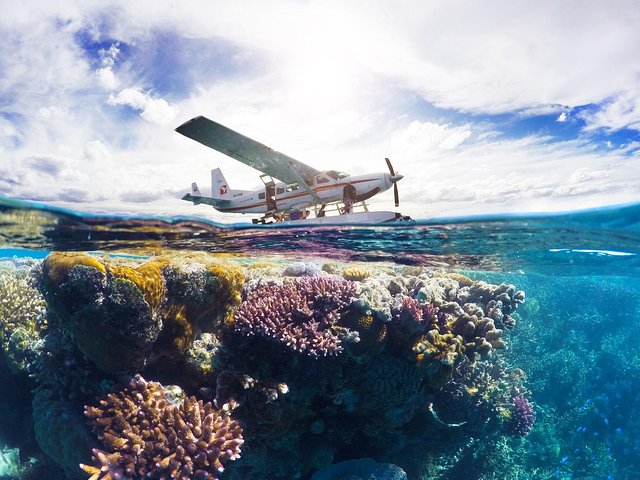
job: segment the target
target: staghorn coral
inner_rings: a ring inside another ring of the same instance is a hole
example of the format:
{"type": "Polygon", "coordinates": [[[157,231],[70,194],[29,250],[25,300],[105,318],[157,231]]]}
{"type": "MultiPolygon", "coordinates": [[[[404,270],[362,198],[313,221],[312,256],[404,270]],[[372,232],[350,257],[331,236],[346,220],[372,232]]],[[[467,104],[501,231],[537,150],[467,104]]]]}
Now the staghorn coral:
{"type": "Polygon", "coordinates": [[[234,330],[247,336],[259,336],[273,339],[290,349],[316,357],[336,354],[342,351],[340,334],[336,332],[340,314],[346,310],[356,292],[355,283],[340,278],[328,277],[299,277],[274,288],[260,288],[251,292],[245,301],[240,305],[235,313],[232,326],[234,330]]]}
{"type": "Polygon", "coordinates": [[[171,478],[182,480],[197,478],[205,480],[216,480],[224,470],[223,463],[240,458],[240,448],[243,443],[242,428],[227,412],[214,410],[210,402],[205,404],[194,397],[184,398],[178,406],[170,403],[163,387],[158,383],[145,381],[140,375],[136,375],[125,388],[102,399],[97,407],[85,406],[85,413],[106,450],[93,449],[93,466],[82,464],[81,468],[94,479],[171,478]]]}

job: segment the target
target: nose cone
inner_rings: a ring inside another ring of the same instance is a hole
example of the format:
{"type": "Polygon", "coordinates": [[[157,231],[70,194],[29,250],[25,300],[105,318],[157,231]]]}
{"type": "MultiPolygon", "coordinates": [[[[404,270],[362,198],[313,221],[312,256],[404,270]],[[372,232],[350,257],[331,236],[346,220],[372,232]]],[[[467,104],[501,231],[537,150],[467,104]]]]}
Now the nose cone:
{"type": "Polygon", "coordinates": [[[394,175],[390,176],[390,179],[391,183],[395,183],[402,179],[403,177],[403,175],[395,174],[397,175],[394,175]]]}

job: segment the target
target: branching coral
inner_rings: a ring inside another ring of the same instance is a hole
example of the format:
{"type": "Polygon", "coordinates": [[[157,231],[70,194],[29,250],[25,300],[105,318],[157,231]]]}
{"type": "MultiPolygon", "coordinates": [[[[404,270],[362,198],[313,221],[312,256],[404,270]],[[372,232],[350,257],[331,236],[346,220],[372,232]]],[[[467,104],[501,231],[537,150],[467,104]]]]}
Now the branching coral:
{"type": "Polygon", "coordinates": [[[507,420],[505,423],[505,431],[510,434],[516,436],[527,436],[531,430],[535,422],[535,412],[531,404],[526,397],[519,395],[513,398],[513,403],[507,420]]]}
{"type": "Polygon", "coordinates": [[[0,342],[9,366],[14,373],[27,370],[33,362],[33,352],[31,352],[31,346],[41,335],[46,326],[46,305],[43,297],[32,284],[31,265],[14,266],[13,262],[4,262],[0,269],[0,342]]]}
{"type": "Polygon", "coordinates": [[[98,407],[85,407],[85,413],[106,450],[93,449],[94,466],[81,465],[82,469],[94,480],[145,478],[171,478],[181,480],[196,478],[204,480],[216,480],[224,470],[223,463],[240,458],[240,448],[243,443],[242,428],[227,412],[214,410],[210,402],[205,404],[194,397],[185,398],[178,407],[168,402],[164,389],[159,383],[146,381],[137,374],[122,391],[108,394],[106,398],[101,400],[98,407]]]}
{"type": "Polygon", "coordinates": [[[342,350],[340,334],[335,331],[341,313],[346,310],[356,292],[355,283],[336,277],[326,277],[299,277],[273,288],[260,288],[250,293],[248,297],[238,308],[234,315],[233,328],[237,331],[248,336],[256,335],[273,339],[283,344],[290,349],[313,356],[324,356],[338,353],[342,350]]]}

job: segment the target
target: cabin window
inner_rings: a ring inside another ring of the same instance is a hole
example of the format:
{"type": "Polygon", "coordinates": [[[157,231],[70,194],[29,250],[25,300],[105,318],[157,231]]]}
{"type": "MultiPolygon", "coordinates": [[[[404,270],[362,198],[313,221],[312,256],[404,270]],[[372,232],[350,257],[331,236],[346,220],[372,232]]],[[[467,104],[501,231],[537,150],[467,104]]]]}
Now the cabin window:
{"type": "Polygon", "coordinates": [[[323,176],[318,175],[317,177],[316,175],[316,182],[317,184],[321,184],[328,183],[330,180],[323,176]]]}
{"type": "Polygon", "coordinates": [[[279,195],[284,193],[284,187],[278,187],[276,190],[276,194],[279,195]]]}
{"type": "Polygon", "coordinates": [[[261,199],[265,199],[266,195],[265,196],[265,192],[261,192],[260,194],[259,192],[258,198],[261,199]]]}
{"type": "Polygon", "coordinates": [[[286,186],[286,191],[289,192],[297,190],[300,188],[298,184],[299,183],[293,183],[286,186]]]}
{"type": "Polygon", "coordinates": [[[335,180],[339,180],[349,176],[347,173],[333,170],[330,170],[325,172],[324,173],[335,180]]]}

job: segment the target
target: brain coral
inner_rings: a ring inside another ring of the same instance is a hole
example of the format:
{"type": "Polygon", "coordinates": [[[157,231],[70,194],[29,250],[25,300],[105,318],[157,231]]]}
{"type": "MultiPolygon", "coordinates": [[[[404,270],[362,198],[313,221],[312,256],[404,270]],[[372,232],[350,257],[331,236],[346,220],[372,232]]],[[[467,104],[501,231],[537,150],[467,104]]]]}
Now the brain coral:
{"type": "Polygon", "coordinates": [[[176,259],[155,259],[134,267],[103,261],[85,254],[52,253],[44,260],[39,288],[44,295],[57,327],[71,335],[80,350],[101,369],[111,373],[133,372],[145,365],[149,358],[163,356],[180,357],[193,342],[197,332],[205,323],[202,318],[226,317],[240,301],[240,292],[244,279],[243,271],[236,267],[200,260],[192,262],[181,262],[176,259]]]}
{"type": "Polygon", "coordinates": [[[195,478],[206,480],[218,479],[224,470],[223,462],[240,459],[240,448],[243,443],[242,428],[227,412],[214,410],[210,402],[205,404],[194,397],[185,398],[179,406],[170,404],[163,388],[159,383],[146,381],[137,374],[122,391],[108,394],[105,399],[100,400],[98,407],[86,406],[85,414],[107,450],[93,449],[94,466],[81,465],[82,469],[90,475],[92,480],[104,479],[165,478],[184,480],[195,478]]]}
{"type": "Polygon", "coordinates": [[[251,292],[246,300],[238,308],[233,319],[233,328],[244,335],[251,336],[255,335],[273,339],[293,350],[313,356],[336,354],[342,351],[341,339],[336,329],[341,313],[347,309],[356,293],[355,283],[336,277],[305,277],[296,278],[274,287],[259,288],[251,292]]]}
{"type": "Polygon", "coordinates": [[[146,268],[141,273],[129,268],[119,267],[112,272],[104,265],[88,255],[52,253],[43,262],[42,277],[39,288],[47,300],[48,309],[57,327],[72,335],[79,349],[101,369],[114,373],[134,370],[142,366],[163,325],[157,315],[161,287],[157,285],[163,281],[158,275],[157,264],[146,268]]]}
{"type": "Polygon", "coordinates": [[[318,471],[314,474],[311,480],[407,480],[407,474],[399,467],[393,464],[383,463],[376,463],[372,458],[363,458],[337,463],[318,471]]]}
{"type": "MultiPolygon", "coordinates": [[[[78,463],[88,461],[88,454],[97,444],[81,413],[73,402],[66,398],[54,389],[40,388],[36,392],[33,398],[33,414],[35,435],[40,448],[52,459],[66,470],[75,474],[77,470],[78,463]]],[[[74,474],[71,478],[77,478],[74,474]]]]}

